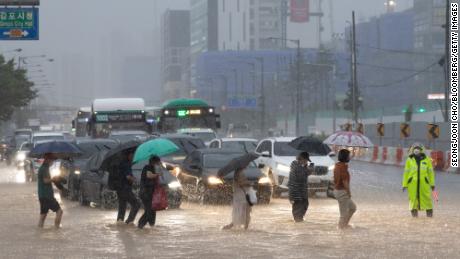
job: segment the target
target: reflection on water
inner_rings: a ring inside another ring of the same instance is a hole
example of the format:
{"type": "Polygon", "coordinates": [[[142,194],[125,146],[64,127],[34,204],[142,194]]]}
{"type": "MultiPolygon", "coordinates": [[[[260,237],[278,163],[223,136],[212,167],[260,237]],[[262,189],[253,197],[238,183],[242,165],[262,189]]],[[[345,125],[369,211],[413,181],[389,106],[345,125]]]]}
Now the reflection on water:
{"type": "Polygon", "coordinates": [[[14,170],[16,171],[15,174],[15,182],[18,183],[25,183],[26,181],[25,172],[22,168],[21,170],[14,170]]]}

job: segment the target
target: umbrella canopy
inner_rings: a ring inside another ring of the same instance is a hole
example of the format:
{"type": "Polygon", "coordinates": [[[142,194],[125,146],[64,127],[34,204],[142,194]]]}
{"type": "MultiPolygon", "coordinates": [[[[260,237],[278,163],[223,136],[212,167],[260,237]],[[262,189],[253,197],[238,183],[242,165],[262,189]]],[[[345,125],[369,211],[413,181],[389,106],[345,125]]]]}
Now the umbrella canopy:
{"type": "Polygon", "coordinates": [[[259,156],[259,155],[253,152],[251,152],[235,158],[233,159],[226,165],[220,169],[219,168],[218,175],[219,177],[223,177],[226,175],[239,169],[247,167],[252,161],[256,160],[259,156]]]}
{"type": "Polygon", "coordinates": [[[311,155],[326,155],[330,152],[331,152],[330,148],[320,140],[316,138],[312,137],[302,136],[292,140],[289,144],[290,146],[296,149],[301,151],[305,151],[311,153],[311,155]]]}
{"type": "Polygon", "coordinates": [[[138,163],[138,162],[147,160],[153,156],[159,156],[159,157],[168,155],[173,153],[179,150],[179,147],[171,141],[167,139],[161,138],[157,138],[144,143],[138,147],[136,151],[134,156],[133,163],[138,163]]]}
{"type": "Polygon", "coordinates": [[[324,144],[340,146],[353,147],[360,147],[369,148],[374,146],[370,139],[358,132],[340,131],[335,133],[330,136],[323,142],[324,144]]]}
{"type": "Polygon", "coordinates": [[[99,168],[100,169],[104,170],[108,170],[112,164],[120,162],[123,158],[123,153],[129,151],[135,152],[136,148],[142,143],[140,141],[132,140],[131,141],[125,142],[114,148],[110,150],[105,154],[104,155],[103,160],[99,168]]]}
{"type": "Polygon", "coordinates": [[[36,158],[43,158],[45,154],[49,154],[49,153],[54,155],[58,158],[63,159],[74,157],[78,157],[78,156],[82,155],[82,151],[74,144],[70,142],[66,141],[48,141],[50,142],[45,142],[37,144],[29,153],[29,157],[36,158]]]}

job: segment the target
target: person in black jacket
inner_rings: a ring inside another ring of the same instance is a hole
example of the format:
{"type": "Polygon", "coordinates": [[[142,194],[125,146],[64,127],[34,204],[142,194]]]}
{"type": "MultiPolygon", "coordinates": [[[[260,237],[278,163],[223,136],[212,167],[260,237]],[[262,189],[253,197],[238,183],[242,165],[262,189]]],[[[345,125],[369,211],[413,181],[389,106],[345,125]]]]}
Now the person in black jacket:
{"type": "Polygon", "coordinates": [[[152,207],[152,198],[155,186],[158,179],[161,168],[161,159],[157,156],[153,156],[149,159],[149,163],[143,168],[141,176],[139,196],[144,206],[144,213],[139,220],[138,224],[138,228],[142,229],[148,222],[151,227],[155,225],[156,217],[156,211],[152,207]]]}
{"type": "Polygon", "coordinates": [[[308,152],[301,152],[297,157],[297,159],[291,163],[290,170],[288,186],[289,194],[289,199],[292,205],[292,212],[295,222],[303,222],[307,210],[309,205],[308,198],[308,177],[313,171],[307,166],[310,161],[308,152]]]}

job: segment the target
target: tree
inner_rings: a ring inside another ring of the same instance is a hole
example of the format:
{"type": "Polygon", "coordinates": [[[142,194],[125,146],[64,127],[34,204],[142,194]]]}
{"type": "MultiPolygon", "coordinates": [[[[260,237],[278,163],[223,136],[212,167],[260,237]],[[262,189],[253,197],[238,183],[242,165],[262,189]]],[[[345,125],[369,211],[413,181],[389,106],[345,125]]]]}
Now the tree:
{"type": "Polygon", "coordinates": [[[4,57],[0,54],[0,121],[4,121],[9,120],[16,109],[26,106],[37,96],[37,91],[33,87],[34,84],[27,79],[26,74],[26,70],[22,69],[16,69],[14,63],[13,59],[6,62],[4,57]]]}
{"type": "MultiPolygon", "coordinates": [[[[353,104],[352,83],[350,82],[348,83],[349,89],[346,93],[346,97],[343,102],[343,109],[347,111],[353,112],[353,104]]],[[[355,101],[356,109],[357,111],[363,108],[363,103],[361,95],[359,89],[356,89],[357,91],[355,95],[355,101]]]]}

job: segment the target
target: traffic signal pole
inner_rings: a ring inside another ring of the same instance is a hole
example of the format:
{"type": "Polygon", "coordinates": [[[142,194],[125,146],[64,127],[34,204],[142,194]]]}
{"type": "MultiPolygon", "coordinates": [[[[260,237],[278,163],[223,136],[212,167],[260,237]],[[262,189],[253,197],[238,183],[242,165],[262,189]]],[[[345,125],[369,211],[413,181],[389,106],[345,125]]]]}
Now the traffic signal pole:
{"type": "Polygon", "coordinates": [[[352,115],[355,126],[358,122],[358,115],[357,92],[358,86],[357,81],[357,67],[356,46],[356,38],[355,17],[355,13],[356,12],[352,11],[352,115]]]}

